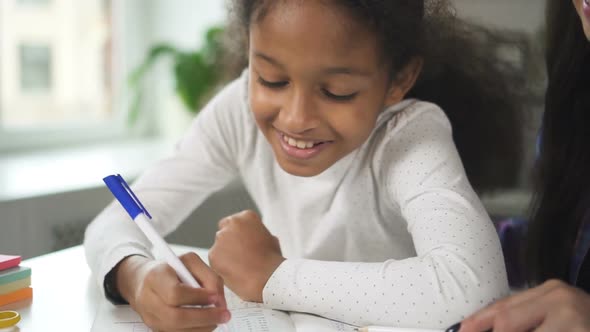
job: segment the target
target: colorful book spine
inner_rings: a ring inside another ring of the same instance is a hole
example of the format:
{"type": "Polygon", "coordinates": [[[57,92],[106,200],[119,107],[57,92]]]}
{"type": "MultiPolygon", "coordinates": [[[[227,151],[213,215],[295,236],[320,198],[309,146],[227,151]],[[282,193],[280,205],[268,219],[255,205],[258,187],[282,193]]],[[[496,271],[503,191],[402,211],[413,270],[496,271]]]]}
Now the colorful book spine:
{"type": "Polygon", "coordinates": [[[27,287],[7,294],[1,295],[0,296],[0,306],[30,298],[32,298],[32,289],[31,287],[27,287]]]}
{"type": "Polygon", "coordinates": [[[17,290],[25,288],[31,286],[31,277],[26,277],[26,278],[18,280],[8,283],[0,285],[0,295],[2,295],[13,292],[17,290]]]}
{"type": "Polygon", "coordinates": [[[0,306],[19,301],[31,298],[32,297],[31,278],[31,269],[28,267],[18,265],[21,263],[21,256],[0,255],[0,306]]]}
{"type": "Polygon", "coordinates": [[[15,267],[19,265],[21,261],[21,256],[5,255],[0,255],[0,271],[15,267]]]}
{"type": "Polygon", "coordinates": [[[29,277],[31,276],[31,269],[27,267],[22,266],[18,266],[18,267],[11,268],[6,270],[0,271],[0,285],[2,285],[29,277]]]}

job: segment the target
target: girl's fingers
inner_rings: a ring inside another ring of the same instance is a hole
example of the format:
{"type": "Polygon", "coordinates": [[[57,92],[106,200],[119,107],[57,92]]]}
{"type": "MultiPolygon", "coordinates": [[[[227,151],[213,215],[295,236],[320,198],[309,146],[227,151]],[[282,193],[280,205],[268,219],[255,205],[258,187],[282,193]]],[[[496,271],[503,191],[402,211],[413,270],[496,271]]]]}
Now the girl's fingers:
{"type": "MultiPolygon", "coordinates": [[[[229,320],[231,314],[225,308],[221,308],[209,307],[210,308],[170,306],[162,302],[162,298],[157,294],[152,292],[150,295],[145,297],[146,301],[150,302],[150,305],[144,305],[141,316],[145,323],[152,328],[161,331],[189,330],[202,331],[210,331],[214,330],[215,326],[229,320]]],[[[180,284],[181,287],[188,291],[196,291],[205,294],[207,291],[203,289],[197,289],[184,285],[180,284]]],[[[178,303],[178,300],[173,301],[178,303]]]]}
{"type": "Polygon", "coordinates": [[[230,320],[230,314],[228,310],[224,308],[213,307],[203,308],[171,307],[165,307],[157,314],[161,319],[161,325],[164,330],[185,329],[193,329],[214,326],[225,323],[230,320]]]}
{"type": "Polygon", "coordinates": [[[219,295],[203,288],[196,288],[180,283],[176,284],[172,290],[160,296],[161,299],[168,305],[178,307],[178,306],[195,305],[205,306],[214,304],[218,302],[219,295]]]}
{"type": "Polygon", "coordinates": [[[150,289],[158,296],[161,301],[170,306],[193,305],[208,305],[214,303],[217,297],[216,293],[202,288],[196,288],[183,284],[178,278],[173,268],[166,264],[162,264],[162,266],[157,267],[159,273],[155,273],[148,275],[147,280],[150,289]]]}
{"type": "Polygon", "coordinates": [[[217,295],[217,299],[216,304],[226,308],[226,302],[224,296],[224,287],[223,280],[207,265],[206,265],[198,255],[194,253],[187,253],[180,257],[181,260],[205,290],[206,288],[210,293],[213,292],[217,295]]]}
{"type": "Polygon", "coordinates": [[[217,327],[218,326],[210,326],[206,327],[198,328],[182,329],[167,331],[164,332],[210,332],[214,331],[217,327]]]}
{"type": "Polygon", "coordinates": [[[220,229],[220,230],[226,226],[230,223],[233,217],[233,215],[224,218],[219,221],[218,225],[218,229],[220,229]]]}

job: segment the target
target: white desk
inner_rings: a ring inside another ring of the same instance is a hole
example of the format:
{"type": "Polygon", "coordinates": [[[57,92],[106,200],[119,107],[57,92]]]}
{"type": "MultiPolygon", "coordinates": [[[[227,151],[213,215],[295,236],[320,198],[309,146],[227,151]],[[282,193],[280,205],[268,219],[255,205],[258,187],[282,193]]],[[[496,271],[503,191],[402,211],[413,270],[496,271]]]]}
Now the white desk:
{"type": "MultiPolygon", "coordinates": [[[[5,310],[17,310],[23,318],[14,329],[0,329],[1,332],[40,332],[44,331],[59,332],[79,332],[90,331],[101,299],[97,282],[92,278],[85,258],[83,246],[77,246],[71,248],[26,260],[20,264],[32,268],[33,299],[10,304],[0,307],[0,311],[5,310]]],[[[176,245],[171,245],[175,252],[180,254],[195,250],[204,260],[208,260],[205,249],[176,245]]]]}

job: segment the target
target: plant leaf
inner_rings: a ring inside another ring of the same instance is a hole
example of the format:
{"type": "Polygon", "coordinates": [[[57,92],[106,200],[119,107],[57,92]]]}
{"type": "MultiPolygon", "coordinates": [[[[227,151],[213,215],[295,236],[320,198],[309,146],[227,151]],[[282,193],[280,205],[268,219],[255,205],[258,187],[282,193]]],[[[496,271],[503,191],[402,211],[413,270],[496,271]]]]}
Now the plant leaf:
{"type": "Polygon", "coordinates": [[[178,55],[174,69],[176,80],[176,90],[186,107],[193,113],[197,113],[199,109],[201,98],[207,94],[215,83],[213,69],[205,63],[203,56],[199,53],[194,52],[192,53],[183,53],[178,55]]]}
{"type": "Polygon", "coordinates": [[[166,55],[174,55],[178,53],[178,50],[170,45],[166,44],[159,44],[152,47],[143,62],[129,75],[128,82],[129,87],[132,91],[133,97],[127,117],[127,121],[128,125],[132,125],[136,122],[140,112],[143,93],[141,83],[145,75],[153,66],[160,57],[166,55]]]}
{"type": "Polygon", "coordinates": [[[130,126],[136,123],[138,117],[140,112],[141,101],[143,96],[143,92],[142,90],[138,90],[134,95],[133,99],[131,103],[130,109],[127,115],[127,122],[130,126]]]}
{"type": "Polygon", "coordinates": [[[129,86],[135,87],[139,84],[143,77],[152,67],[157,59],[164,55],[170,55],[174,56],[180,52],[172,46],[168,44],[159,44],[152,47],[143,62],[134,70],[132,72],[129,77],[129,86]]]}

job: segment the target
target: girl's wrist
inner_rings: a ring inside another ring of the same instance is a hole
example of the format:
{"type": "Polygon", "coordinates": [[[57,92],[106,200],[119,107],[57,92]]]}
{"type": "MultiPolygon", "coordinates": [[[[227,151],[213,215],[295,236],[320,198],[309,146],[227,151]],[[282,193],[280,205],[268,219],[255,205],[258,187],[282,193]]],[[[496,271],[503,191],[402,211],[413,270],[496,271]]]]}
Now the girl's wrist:
{"type": "Polygon", "coordinates": [[[116,288],[123,299],[124,298],[130,304],[135,297],[135,292],[140,276],[138,275],[140,270],[143,265],[150,261],[148,258],[138,255],[133,255],[125,258],[115,267],[116,271],[115,272],[116,288]]]}
{"type": "Polygon", "coordinates": [[[255,302],[263,303],[264,301],[263,295],[264,293],[264,289],[272,276],[277,270],[284,261],[286,261],[286,258],[282,256],[276,256],[278,257],[274,257],[269,265],[270,267],[265,275],[259,291],[259,297],[255,302]]]}

